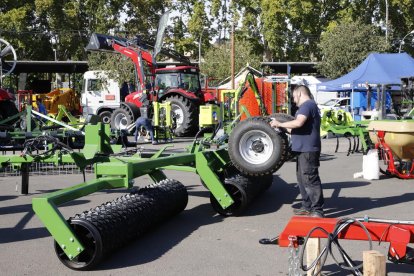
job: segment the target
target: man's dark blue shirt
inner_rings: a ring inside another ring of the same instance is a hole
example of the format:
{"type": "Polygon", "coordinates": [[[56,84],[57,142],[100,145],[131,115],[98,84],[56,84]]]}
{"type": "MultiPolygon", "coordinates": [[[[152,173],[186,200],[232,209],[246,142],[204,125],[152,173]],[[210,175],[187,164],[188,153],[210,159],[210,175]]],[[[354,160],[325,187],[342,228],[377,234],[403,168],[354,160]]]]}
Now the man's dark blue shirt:
{"type": "Polygon", "coordinates": [[[292,145],[292,151],[299,152],[312,152],[321,151],[320,126],[321,120],[318,107],[314,100],[308,100],[300,106],[295,115],[296,118],[300,114],[304,115],[307,118],[303,126],[299,128],[292,129],[291,133],[292,145]]]}

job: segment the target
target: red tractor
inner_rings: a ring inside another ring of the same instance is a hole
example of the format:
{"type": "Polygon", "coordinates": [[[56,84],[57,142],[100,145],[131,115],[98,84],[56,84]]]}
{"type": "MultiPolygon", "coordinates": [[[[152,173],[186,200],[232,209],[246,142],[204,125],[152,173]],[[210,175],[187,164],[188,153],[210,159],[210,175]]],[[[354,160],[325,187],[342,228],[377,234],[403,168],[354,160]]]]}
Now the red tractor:
{"type": "Polygon", "coordinates": [[[129,58],[133,61],[136,71],[136,75],[137,91],[130,94],[125,98],[125,102],[121,103],[119,108],[112,113],[111,120],[111,128],[119,130],[126,129],[130,131],[134,128],[134,122],[141,115],[140,108],[145,105],[145,101],[151,102],[156,101],[161,102],[170,101],[176,122],[175,134],[178,136],[187,136],[193,134],[198,128],[198,114],[199,106],[207,102],[216,100],[211,93],[202,93],[199,76],[199,68],[190,65],[189,59],[170,49],[161,49],[161,42],[166,22],[164,15],[158,29],[157,39],[153,53],[147,50],[148,46],[137,40],[130,41],[122,38],[99,34],[93,34],[86,49],[92,51],[116,51],[129,58]],[[156,57],[159,53],[177,60],[186,66],[181,66],[162,68],[157,68],[156,57]],[[149,69],[150,74],[146,75],[144,69],[144,61],[149,69]],[[142,95],[147,92],[147,97],[142,95]]]}

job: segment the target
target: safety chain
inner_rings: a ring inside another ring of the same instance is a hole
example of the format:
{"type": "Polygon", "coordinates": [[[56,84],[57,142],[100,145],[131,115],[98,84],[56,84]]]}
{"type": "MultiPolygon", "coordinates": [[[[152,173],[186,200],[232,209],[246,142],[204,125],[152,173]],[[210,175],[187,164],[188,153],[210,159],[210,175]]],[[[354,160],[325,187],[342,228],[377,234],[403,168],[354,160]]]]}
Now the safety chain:
{"type": "Polygon", "coordinates": [[[289,236],[288,238],[290,242],[288,247],[289,249],[288,268],[288,275],[291,276],[300,276],[302,275],[300,267],[299,250],[300,249],[294,246],[295,245],[293,244],[297,242],[297,238],[294,236],[289,236]]]}

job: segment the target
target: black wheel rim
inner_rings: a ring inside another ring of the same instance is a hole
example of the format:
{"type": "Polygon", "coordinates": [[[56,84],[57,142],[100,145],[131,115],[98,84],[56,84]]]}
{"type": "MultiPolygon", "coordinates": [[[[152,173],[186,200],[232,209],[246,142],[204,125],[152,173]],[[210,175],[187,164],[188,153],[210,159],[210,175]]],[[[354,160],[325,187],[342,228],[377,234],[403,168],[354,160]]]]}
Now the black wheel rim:
{"type": "Polygon", "coordinates": [[[103,254],[103,250],[102,241],[101,237],[97,229],[89,222],[85,220],[77,220],[71,220],[71,226],[76,236],[81,242],[85,249],[77,256],[71,260],[68,257],[55,240],[54,244],[56,253],[60,261],[66,266],[72,269],[77,270],[87,270],[91,268],[98,263],[101,258],[103,254]]]}

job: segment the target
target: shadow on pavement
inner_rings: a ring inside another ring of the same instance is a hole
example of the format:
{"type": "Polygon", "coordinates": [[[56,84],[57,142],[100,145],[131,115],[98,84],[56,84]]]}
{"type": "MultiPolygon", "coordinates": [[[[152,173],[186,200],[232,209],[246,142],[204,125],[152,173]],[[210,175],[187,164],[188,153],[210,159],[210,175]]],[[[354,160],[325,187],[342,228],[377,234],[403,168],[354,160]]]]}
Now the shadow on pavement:
{"type": "Polygon", "coordinates": [[[296,199],[299,193],[299,189],[294,187],[294,185],[286,182],[278,176],[274,175],[273,178],[273,183],[271,187],[266,191],[257,197],[247,208],[246,212],[241,216],[254,216],[264,214],[272,213],[278,211],[283,205],[288,204],[292,204],[296,199]]]}
{"type": "Polygon", "coordinates": [[[335,155],[322,153],[320,155],[320,159],[318,160],[323,161],[328,161],[333,160],[338,158],[335,155]]]}
{"type": "MultiPolygon", "coordinates": [[[[16,214],[21,213],[25,213],[21,219],[13,227],[5,228],[0,228],[0,243],[8,243],[21,241],[42,238],[46,237],[50,235],[45,227],[34,228],[24,229],[26,225],[33,217],[35,215],[31,204],[25,204],[23,205],[19,205],[3,207],[0,208],[0,215],[16,214]]],[[[78,205],[88,203],[90,200],[75,200],[63,205],[58,207],[78,205]]]]}
{"type": "Polygon", "coordinates": [[[5,201],[14,199],[18,197],[19,196],[0,196],[0,201],[5,201]]]}
{"type": "MultiPolygon", "coordinates": [[[[389,273],[404,273],[412,275],[413,273],[414,267],[413,265],[405,264],[396,264],[391,262],[387,262],[386,265],[386,272],[389,273]]],[[[323,275],[348,276],[353,274],[348,270],[342,269],[335,264],[324,265],[322,272],[323,275]]],[[[354,260],[353,260],[357,266],[358,265],[363,261],[361,260],[354,260]]],[[[380,253],[385,255],[385,256],[389,253],[385,252],[380,252],[380,253]]],[[[328,255],[328,261],[331,261],[332,257],[328,255]]],[[[359,272],[363,272],[363,268],[361,268],[359,272]]],[[[337,256],[339,261],[340,256],[337,256]]],[[[361,253],[361,259],[362,259],[362,251],[361,253]]]]}
{"type": "Polygon", "coordinates": [[[183,211],[182,213],[166,222],[161,224],[160,226],[133,242],[128,246],[122,248],[114,253],[105,261],[96,268],[96,271],[103,270],[108,270],[145,264],[156,260],[173,248],[200,227],[206,225],[217,223],[223,221],[224,218],[215,214],[210,204],[202,204],[191,209],[183,211]],[[166,229],[168,229],[168,235],[166,235],[166,229]]]}

